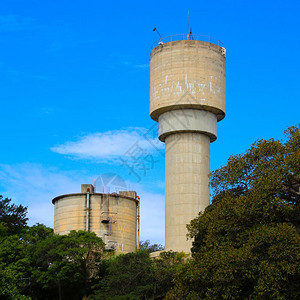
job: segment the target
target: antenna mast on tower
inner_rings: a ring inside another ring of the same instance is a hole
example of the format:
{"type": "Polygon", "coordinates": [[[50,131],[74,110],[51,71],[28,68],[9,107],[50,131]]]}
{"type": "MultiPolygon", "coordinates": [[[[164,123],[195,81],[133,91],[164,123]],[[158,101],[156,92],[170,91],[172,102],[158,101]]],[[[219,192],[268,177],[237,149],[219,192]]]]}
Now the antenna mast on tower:
{"type": "Polygon", "coordinates": [[[188,35],[190,30],[189,23],[189,9],[188,11],[188,35]]]}

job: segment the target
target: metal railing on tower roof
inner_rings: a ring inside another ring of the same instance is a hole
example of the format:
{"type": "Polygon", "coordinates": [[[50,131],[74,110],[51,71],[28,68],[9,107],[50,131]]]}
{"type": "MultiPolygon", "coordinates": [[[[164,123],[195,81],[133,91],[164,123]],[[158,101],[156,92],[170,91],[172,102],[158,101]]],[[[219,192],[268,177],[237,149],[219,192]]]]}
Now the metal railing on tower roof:
{"type": "Polygon", "coordinates": [[[224,47],[225,49],[225,45],[219,40],[209,36],[203,35],[195,34],[189,33],[191,34],[179,34],[162,37],[158,40],[153,43],[152,45],[152,49],[154,49],[156,47],[165,43],[180,40],[197,40],[212,43],[219,46],[220,47],[224,47]]]}

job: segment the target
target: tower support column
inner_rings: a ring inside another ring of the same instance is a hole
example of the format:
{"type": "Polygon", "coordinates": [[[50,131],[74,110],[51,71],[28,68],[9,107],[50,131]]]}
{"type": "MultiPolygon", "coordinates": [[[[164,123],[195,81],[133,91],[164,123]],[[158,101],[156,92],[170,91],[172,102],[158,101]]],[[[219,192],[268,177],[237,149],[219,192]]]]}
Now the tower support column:
{"type": "Polygon", "coordinates": [[[210,139],[207,135],[199,133],[177,133],[166,136],[165,143],[166,150],[165,163],[166,186],[165,195],[165,250],[183,251],[189,253],[192,245],[192,241],[187,239],[186,235],[187,233],[186,225],[190,223],[190,221],[196,217],[199,211],[203,211],[209,205],[210,193],[209,183],[210,161],[210,139]]]}

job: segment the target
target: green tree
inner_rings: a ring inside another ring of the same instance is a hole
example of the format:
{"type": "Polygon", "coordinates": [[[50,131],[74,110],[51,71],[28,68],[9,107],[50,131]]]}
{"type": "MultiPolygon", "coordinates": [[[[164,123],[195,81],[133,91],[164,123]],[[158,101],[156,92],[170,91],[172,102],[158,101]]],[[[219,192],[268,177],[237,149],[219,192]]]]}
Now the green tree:
{"type": "Polygon", "coordinates": [[[161,251],[164,250],[164,246],[160,244],[152,244],[151,245],[150,240],[145,240],[147,241],[141,241],[140,244],[140,248],[141,250],[145,250],[149,252],[149,253],[157,251],[161,251]]]}
{"type": "Polygon", "coordinates": [[[90,299],[151,299],[154,289],[154,277],[151,258],[149,256],[149,252],[145,250],[124,254],[111,258],[108,263],[105,277],[95,288],[95,295],[90,299]]]}
{"type": "Polygon", "coordinates": [[[0,247],[0,295],[2,295],[3,299],[22,299],[21,294],[26,293],[26,289],[28,288],[30,272],[30,260],[26,256],[24,250],[26,246],[23,240],[17,235],[11,235],[1,240],[0,247]]]}
{"type": "Polygon", "coordinates": [[[154,281],[154,288],[153,299],[165,299],[167,292],[174,286],[173,279],[177,271],[180,270],[184,263],[186,256],[183,252],[178,252],[169,251],[160,253],[159,257],[153,260],[153,271],[155,280],[154,281]]]}
{"type": "Polygon", "coordinates": [[[27,219],[26,217],[27,209],[20,205],[12,204],[10,199],[3,199],[1,196],[0,208],[0,299],[79,299],[91,293],[91,287],[97,282],[99,275],[99,267],[102,261],[104,246],[102,239],[98,237],[93,233],[82,231],[72,231],[67,235],[58,235],[54,234],[52,229],[40,224],[35,225],[31,227],[26,226],[27,219]]]}
{"type": "Polygon", "coordinates": [[[46,230],[42,230],[42,228],[34,228],[31,240],[34,241],[28,251],[31,260],[32,268],[32,292],[33,299],[81,299],[91,292],[91,286],[97,281],[97,273],[103,254],[104,244],[101,238],[97,237],[94,233],[83,231],[72,231],[67,235],[61,235],[51,234],[46,230]],[[43,237],[40,241],[36,239],[37,232],[43,237]]]}
{"type": "Polygon", "coordinates": [[[18,278],[18,274],[12,270],[10,269],[0,269],[0,299],[7,300],[28,300],[32,299],[28,296],[22,295],[18,287],[20,279],[18,278]]]}
{"type": "Polygon", "coordinates": [[[184,253],[168,252],[162,252],[158,258],[154,259],[150,258],[148,249],[144,249],[133,253],[122,254],[105,262],[106,271],[102,273],[103,277],[99,284],[95,285],[94,289],[95,291],[91,299],[165,299],[166,294],[173,285],[172,280],[174,275],[177,270],[183,263],[185,255],[184,253]]]}
{"type": "Polygon", "coordinates": [[[24,251],[26,244],[21,238],[21,233],[26,229],[27,217],[26,219],[27,208],[22,206],[11,203],[11,199],[6,198],[4,199],[0,195],[0,299],[26,299],[28,298],[22,294],[28,286],[28,277],[30,266],[30,262],[26,257],[24,251]]]}
{"type": "Polygon", "coordinates": [[[211,205],[188,225],[190,237],[194,239],[192,251],[193,258],[177,272],[174,287],[168,294],[167,299],[300,299],[300,246],[299,229],[300,195],[299,191],[300,181],[300,140],[299,127],[291,127],[286,132],[287,140],[283,142],[272,139],[256,141],[245,154],[233,156],[229,158],[227,165],[212,173],[211,183],[213,190],[213,200],[211,205]]]}
{"type": "Polygon", "coordinates": [[[11,199],[5,198],[5,199],[0,194],[0,233],[3,234],[5,233],[9,235],[17,234],[21,232],[26,225],[27,223],[28,218],[26,216],[27,212],[27,208],[21,205],[17,205],[13,203],[11,203],[11,199]],[[3,229],[6,228],[6,230],[3,229]]]}

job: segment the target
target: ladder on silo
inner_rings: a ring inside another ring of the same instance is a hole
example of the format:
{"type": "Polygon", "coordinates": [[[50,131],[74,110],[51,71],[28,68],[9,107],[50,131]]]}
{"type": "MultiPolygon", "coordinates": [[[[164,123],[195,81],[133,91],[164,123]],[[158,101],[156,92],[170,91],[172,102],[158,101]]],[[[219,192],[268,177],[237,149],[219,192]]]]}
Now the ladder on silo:
{"type": "Polygon", "coordinates": [[[106,224],[108,225],[107,232],[103,234],[103,242],[107,243],[106,244],[107,250],[114,250],[117,246],[117,241],[105,241],[105,236],[112,236],[112,224],[116,223],[116,221],[117,213],[110,210],[110,206],[109,197],[110,197],[109,188],[103,195],[105,202],[106,210],[104,211],[102,210],[100,218],[101,218],[101,223],[106,224]]]}

